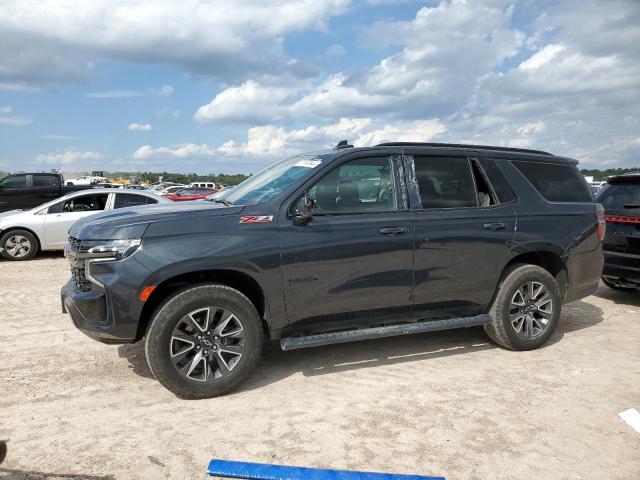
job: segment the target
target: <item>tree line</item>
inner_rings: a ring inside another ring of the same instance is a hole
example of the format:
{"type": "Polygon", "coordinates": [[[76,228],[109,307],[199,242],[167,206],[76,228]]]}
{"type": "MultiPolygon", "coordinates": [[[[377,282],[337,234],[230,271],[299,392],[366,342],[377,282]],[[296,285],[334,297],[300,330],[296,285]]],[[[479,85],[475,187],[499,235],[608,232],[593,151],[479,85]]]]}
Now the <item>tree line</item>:
{"type": "Polygon", "coordinates": [[[605,180],[607,177],[615,175],[621,175],[627,173],[640,171],[640,165],[635,167],[623,168],[610,168],[605,170],[595,169],[581,169],[581,173],[586,176],[593,176],[595,180],[605,180]]]}

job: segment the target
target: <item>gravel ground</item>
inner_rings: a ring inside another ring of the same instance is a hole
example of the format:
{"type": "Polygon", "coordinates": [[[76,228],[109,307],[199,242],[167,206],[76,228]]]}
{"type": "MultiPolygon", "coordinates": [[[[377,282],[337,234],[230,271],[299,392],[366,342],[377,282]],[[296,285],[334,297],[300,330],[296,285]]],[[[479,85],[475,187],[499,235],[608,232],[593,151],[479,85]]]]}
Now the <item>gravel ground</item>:
{"type": "Polygon", "coordinates": [[[106,346],[84,337],[60,311],[59,288],[69,277],[64,259],[58,253],[22,263],[0,262],[0,434],[10,438],[8,459],[0,468],[0,479],[203,479],[209,458],[405,473],[440,474],[450,479],[640,479],[640,436],[616,415],[629,407],[640,408],[640,293],[618,293],[601,286],[596,295],[566,306],[558,329],[546,347],[532,352],[508,352],[490,343],[479,328],[394,338],[282,353],[275,344],[266,345],[261,365],[239,392],[221,398],[201,401],[181,401],[159,385],[150,374],[141,345],[106,346]]]}

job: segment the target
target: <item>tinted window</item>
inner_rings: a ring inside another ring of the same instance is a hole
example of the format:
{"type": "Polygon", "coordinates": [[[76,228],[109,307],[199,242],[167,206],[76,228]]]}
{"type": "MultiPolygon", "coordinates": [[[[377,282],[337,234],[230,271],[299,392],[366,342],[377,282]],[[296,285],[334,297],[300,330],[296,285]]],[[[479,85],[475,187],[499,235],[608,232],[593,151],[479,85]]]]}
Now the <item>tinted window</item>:
{"type": "Polygon", "coordinates": [[[95,195],[86,195],[75,197],[65,201],[61,211],[65,212],[96,211],[104,210],[107,200],[108,194],[95,195]]]}
{"type": "Polygon", "coordinates": [[[514,161],[513,163],[533,185],[546,200],[554,202],[592,202],[593,198],[590,190],[586,182],[578,170],[573,165],[565,165],[534,162],[514,161]]]}
{"type": "Polygon", "coordinates": [[[515,199],[515,195],[509,184],[500,171],[495,160],[488,160],[482,158],[478,159],[497,197],[497,201],[500,203],[507,203],[515,199]]]}
{"type": "Polygon", "coordinates": [[[308,197],[314,201],[316,213],[332,213],[390,211],[397,209],[397,204],[392,162],[390,158],[376,158],[360,159],[346,163],[333,170],[323,178],[308,191],[308,197]]]}
{"type": "Polygon", "coordinates": [[[119,192],[116,196],[114,203],[114,209],[129,207],[148,204],[152,204],[157,203],[157,199],[150,198],[143,195],[139,195],[127,193],[121,194],[119,192]]]}
{"type": "Polygon", "coordinates": [[[604,188],[597,197],[597,201],[603,205],[606,210],[629,210],[629,213],[635,214],[640,213],[640,179],[637,183],[624,183],[608,185],[604,188]]]}
{"type": "Polygon", "coordinates": [[[7,177],[0,181],[0,186],[7,188],[26,188],[27,184],[27,175],[16,175],[14,176],[7,177]]]}
{"type": "Polygon", "coordinates": [[[478,206],[474,181],[468,160],[464,158],[442,157],[415,157],[415,171],[421,198],[422,208],[428,209],[435,208],[453,208],[474,207],[478,206]]]}
{"type": "Polygon", "coordinates": [[[59,187],[60,183],[59,177],[52,175],[39,175],[35,174],[37,175],[33,175],[33,187],[51,187],[55,188],[59,187]]]}

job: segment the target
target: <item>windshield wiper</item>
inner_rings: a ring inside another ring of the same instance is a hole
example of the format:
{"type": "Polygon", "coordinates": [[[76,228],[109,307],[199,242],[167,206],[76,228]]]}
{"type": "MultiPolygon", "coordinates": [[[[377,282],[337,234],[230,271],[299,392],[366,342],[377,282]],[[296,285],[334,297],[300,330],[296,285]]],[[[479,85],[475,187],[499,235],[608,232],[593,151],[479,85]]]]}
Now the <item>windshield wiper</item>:
{"type": "Polygon", "coordinates": [[[214,199],[212,200],[216,203],[222,203],[227,206],[234,205],[234,203],[225,199],[214,199]]]}
{"type": "Polygon", "coordinates": [[[640,208],[640,204],[625,204],[624,203],[623,208],[630,209],[640,208]]]}

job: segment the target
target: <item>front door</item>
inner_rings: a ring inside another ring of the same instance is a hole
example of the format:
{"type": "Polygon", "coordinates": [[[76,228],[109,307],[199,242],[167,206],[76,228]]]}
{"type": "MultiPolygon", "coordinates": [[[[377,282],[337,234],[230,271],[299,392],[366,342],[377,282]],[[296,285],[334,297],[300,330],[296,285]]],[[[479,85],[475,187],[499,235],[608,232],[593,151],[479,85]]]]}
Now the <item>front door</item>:
{"type": "Polygon", "coordinates": [[[415,299],[416,309],[430,312],[435,316],[453,314],[457,316],[484,312],[492,298],[515,234],[515,209],[511,203],[501,204],[478,162],[464,157],[417,157],[407,159],[415,164],[415,178],[411,184],[417,194],[412,196],[415,224],[415,299]]]}
{"type": "Polygon", "coordinates": [[[104,210],[106,206],[109,194],[86,194],[72,197],[51,206],[45,215],[45,237],[47,248],[63,248],[68,238],[68,231],[73,224],[80,219],[100,212],[104,210]]]}
{"type": "Polygon", "coordinates": [[[313,220],[305,226],[296,226],[289,216],[281,215],[279,228],[282,256],[284,290],[287,315],[291,328],[306,331],[316,331],[357,326],[367,323],[375,323],[377,318],[390,313],[408,310],[412,304],[413,274],[413,227],[410,212],[405,208],[406,196],[401,193],[404,187],[400,159],[387,155],[346,161],[325,174],[306,189],[310,201],[315,204],[313,220]]]}

